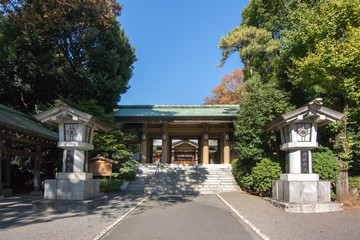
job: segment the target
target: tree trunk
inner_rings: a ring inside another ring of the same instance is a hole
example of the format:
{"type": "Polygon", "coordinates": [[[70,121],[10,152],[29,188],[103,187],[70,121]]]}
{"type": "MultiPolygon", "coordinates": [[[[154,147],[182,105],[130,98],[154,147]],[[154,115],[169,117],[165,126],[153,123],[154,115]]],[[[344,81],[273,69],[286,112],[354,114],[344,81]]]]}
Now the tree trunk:
{"type": "Polygon", "coordinates": [[[349,200],[349,189],[348,176],[348,172],[347,170],[345,171],[340,171],[336,183],[336,200],[341,202],[344,201],[349,200]]]}
{"type": "MultiPolygon", "coordinates": [[[[340,133],[336,136],[336,145],[340,146],[344,146],[343,147],[342,151],[338,157],[340,170],[338,176],[336,183],[336,200],[340,201],[340,202],[344,201],[349,200],[349,190],[348,173],[348,169],[346,165],[344,168],[344,162],[341,156],[348,156],[349,152],[348,153],[347,138],[347,118],[346,116],[344,120],[345,122],[344,127],[340,133]]],[[[347,104],[344,111],[345,115],[347,112],[348,107],[347,104]]]]}
{"type": "Polygon", "coordinates": [[[247,61],[250,72],[250,76],[252,77],[253,75],[253,71],[250,60],[248,58],[247,61]]]}

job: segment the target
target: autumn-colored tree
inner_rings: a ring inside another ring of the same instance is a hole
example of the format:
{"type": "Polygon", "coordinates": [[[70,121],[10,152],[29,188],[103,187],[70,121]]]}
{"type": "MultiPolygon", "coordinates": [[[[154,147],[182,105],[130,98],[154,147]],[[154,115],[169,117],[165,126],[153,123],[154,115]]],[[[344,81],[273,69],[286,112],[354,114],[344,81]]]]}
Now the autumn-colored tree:
{"type": "Polygon", "coordinates": [[[204,99],[205,105],[224,104],[239,104],[241,99],[241,92],[244,88],[244,79],[243,70],[235,69],[232,73],[231,75],[227,75],[222,78],[221,81],[220,85],[216,87],[212,90],[212,94],[207,97],[204,99]]]}

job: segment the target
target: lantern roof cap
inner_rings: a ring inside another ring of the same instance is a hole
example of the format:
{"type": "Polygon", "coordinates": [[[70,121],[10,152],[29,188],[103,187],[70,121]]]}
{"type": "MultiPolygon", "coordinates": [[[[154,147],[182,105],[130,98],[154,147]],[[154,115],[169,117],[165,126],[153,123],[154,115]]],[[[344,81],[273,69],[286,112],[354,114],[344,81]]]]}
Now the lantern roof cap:
{"type": "Polygon", "coordinates": [[[55,107],[52,108],[38,114],[34,115],[35,118],[43,123],[48,123],[54,125],[58,125],[63,122],[67,119],[71,119],[73,121],[85,123],[93,125],[97,130],[108,131],[112,129],[109,125],[101,121],[94,116],[71,107],[67,104],[60,100],[55,100],[55,107]]]}
{"type": "Polygon", "coordinates": [[[323,98],[317,98],[302,107],[281,115],[277,117],[270,122],[267,123],[262,129],[266,131],[278,130],[283,127],[291,123],[304,122],[315,123],[319,126],[323,126],[328,124],[332,122],[335,122],[342,119],[346,115],[342,113],[323,106],[323,98]]]}

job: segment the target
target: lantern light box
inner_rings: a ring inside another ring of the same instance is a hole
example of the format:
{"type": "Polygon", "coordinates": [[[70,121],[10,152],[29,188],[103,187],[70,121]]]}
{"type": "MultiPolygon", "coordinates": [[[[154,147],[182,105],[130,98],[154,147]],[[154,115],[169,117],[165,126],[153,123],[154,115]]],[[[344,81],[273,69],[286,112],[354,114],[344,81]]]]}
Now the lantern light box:
{"type": "Polygon", "coordinates": [[[317,136],[318,128],[341,119],[346,115],[323,106],[323,102],[321,98],[317,98],[303,107],[284,114],[276,118],[272,121],[266,124],[263,129],[266,131],[280,131],[281,141],[280,149],[286,152],[286,172],[280,175],[280,181],[273,181],[272,197],[275,199],[288,202],[304,203],[305,202],[331,202],[330,186],[330,182],[323,181],[319,181],[319,174],[312,174],[312,150],[318,148],[317,136]]]}
{"type": "Polygon", "coordinates": [[[59,130],[59,141],[57,146],[63,150],[63,159],[62,172],[56,172],[56,180],[45,180],[45,199],[74,200],[83,200],[93,198],[99,196],[99,180],[93,179],[92,173],[87,173],[88,163],[88,151],[93,149],[92,141],[93,133],[98,130],[103,131],[111,130],[111,127],[100,121],[92,115],[73,108],[59,100],[55,100],[55,107],[36,115],[37,120],[57,126],[59,130]]]}

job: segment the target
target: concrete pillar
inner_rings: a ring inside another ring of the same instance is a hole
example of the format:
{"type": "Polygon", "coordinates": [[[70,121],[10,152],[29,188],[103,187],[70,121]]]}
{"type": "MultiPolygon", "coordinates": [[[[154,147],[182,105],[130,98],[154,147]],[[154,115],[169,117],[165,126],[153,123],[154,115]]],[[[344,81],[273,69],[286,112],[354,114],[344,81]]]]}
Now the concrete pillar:
{"type": "Polygon", "coordinates": [[[147,162],[148,150],[148,144],[149,138],[147,130],[147,123],[144,123],[142,127],[141,140],[141,149],[140,154],[141,152],[141,163],[145,163],[147,162]]]}

